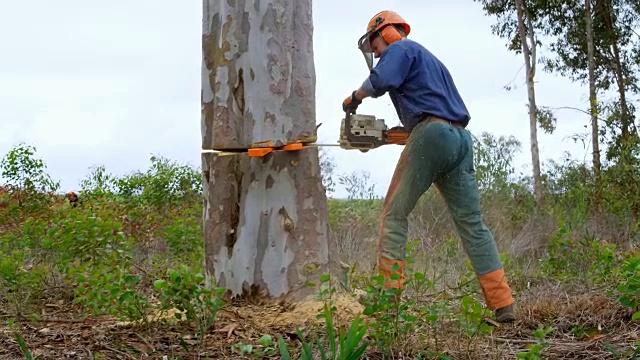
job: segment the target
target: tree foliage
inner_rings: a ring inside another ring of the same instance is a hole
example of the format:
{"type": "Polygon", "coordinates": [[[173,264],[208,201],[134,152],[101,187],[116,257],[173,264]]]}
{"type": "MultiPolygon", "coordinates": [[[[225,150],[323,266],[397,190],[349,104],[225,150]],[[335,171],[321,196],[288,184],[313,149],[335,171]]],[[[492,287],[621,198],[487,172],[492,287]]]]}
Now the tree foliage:
{"type": "Polygon", "coordinates": [[[510,182],[515,171],[513,164],[514,158],[521,149],[521,142],[512,136],[508,137],[503,136],[497,137],[487,132],[482,132],[478,138],[474,138],[474,164],[479,187],[481,193],[487,193],[493,191],[499,191],[505,188],[510,182]]]}
{"type": "MultiPolygon", "coordinates": [[[[617,175],[616,194],[625,187],[620,184],[636,181],[640,167],[636,126],[634,96],[640,94],[640,2],[633,0],[589,0],[588,4],[583,0],[521,0],[524,5],[526,21],[531,27],[526,28],[525,36],[529,36],[531,31],[536,32],[536,45],[545,50],[540,58],[544,71],[558,74],[580,84],[589,83],[590,54],[592,54],[592,85],[588,95],[585,113],[591,115],[590,123],[592,130],[594,176],[599,178],[602,164],[599,155],[601,141],[606,141],[609,172],[614,171],[617,175]],[[590,36],[592,47],[590,53],[590,36]]],[[[492,33],[507,40],[507,48],[516,53],[522,52],[515,0],[473,0],[482,4],[485,14],[497,19],[491,28],[492,33]]],[[[555,128],[557,120],[550,108],[538,107],[537,120],[540,127],[550,134],[555,128]]],[[[593,186],[600,188],[605,185],[597,183],[593,186]]],[[[639,209],[638,205],[629,205],[634,209],[639,209]]],[[[595,196],[599,197],[600,191],[595,191],[595,196]]]]}
{"type": "MultiPolygon", "coordinates": [[[[636,0],[589,0],[593,40],[593,73],[596,91],[601,92],[615,91],[615,111],[610,111],[609,122],[615,135],[611,138],[609,157],[620,157],[620,150],[624,144],[637,136],[634,105],[629,101],[629,94],[638,94],[640,90],[639,74],[640,66],[640,37],[637,30],[640,25],[640,14],[636,0]]],[[[587,26],[585,12],[585,0],[551,1],[533,0],[544,5],[541,9],[545,20],[544,31],[552,36],[549,46],[548,56],[542,59],[546,71],[555,72],[576,82],[586,83],[588,79],[589,52],[586,32],[587,26]]]]}

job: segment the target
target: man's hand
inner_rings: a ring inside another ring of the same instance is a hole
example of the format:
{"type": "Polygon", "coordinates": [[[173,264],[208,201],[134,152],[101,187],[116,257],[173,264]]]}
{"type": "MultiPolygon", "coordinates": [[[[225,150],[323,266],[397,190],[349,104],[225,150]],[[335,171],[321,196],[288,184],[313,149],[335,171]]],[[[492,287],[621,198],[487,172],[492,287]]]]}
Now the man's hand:
{"type": "Polygon", "coordinates": [[[362,100],[357,98],[356,94],[357,90],[353,91],[351,95],[346,98],[343,102],[342,106],[344,112],[349,112],[354,113],[357,108],[362,102],[362,100]]]}

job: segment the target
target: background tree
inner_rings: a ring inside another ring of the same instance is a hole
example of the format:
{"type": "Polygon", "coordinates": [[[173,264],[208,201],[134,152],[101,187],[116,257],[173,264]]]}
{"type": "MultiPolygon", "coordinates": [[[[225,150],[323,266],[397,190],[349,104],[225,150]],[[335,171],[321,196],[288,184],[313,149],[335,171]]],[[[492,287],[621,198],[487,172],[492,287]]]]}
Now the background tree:
{"type": "Polygon", "coordinates": [[[553,132],[556,119],[550,111],[541,111],[536,104],[535,89],[535,77],[537,58],[537,47],[541,44],[536,37],[536,29],[541,27],[538,18],[539,9],[538,4],[529,0],[473,0],[481,3],[486,14],[496,17],[497,22],[491,27],[492,33],[506,39],[508,49],[517,53],[522,53],[525,67],[528,101],[530,144],[535,201],[539,207],[543,205],[543,189],[541,176],[537,130],[539,125],[547,132],[553,132]]]}
{"type": "MultiPolygon", "coordinates": [[[[574,81],[589,85],[589,110],[584,112],[590,115],[593,171],[594,185],[591,192],[593,205],[598,209],[603,199],[603,189],[619,194],[630,191],[625,184],[637,182],[638,176],[637,150],[638,138],[635,123],[635,108],[628,94],[638,95],[638,71],[640,67],[640,38],[636,30],[640,23],[637,3],[629,0],[575,0],[546,2],[541,0],[528,0],[538,4],[540,20],[537,24],[538,30],[550,36],[548,56],[542,59],[546,71],[557,73],[574,81]],[[602,179],[603,166],[600,151],[601,143],[607,146],[606,155],[608,179],[606,185],[602,179]]],[[[640,201],[625,195],[626,207],[632,208],[637,217],[640,201]]]]}
{"type": "MultiPolygon", "coordinates": [[[[638,83],[638,70],[640,70],[640,38],[636,30],[640,24],[640,16],[635,0],[592,0],[588,4],[583,0],[570,0],[561,2],[549,2],[546,7],[541,7],[545,21],[541,24],[547,33],[553,36],[554,41],[549,44],[549,57],[543,59],[546,71],[555,72],[574,81],[584,83],[593,82],[589,89],[592,136],[598,135],[602,136],[607,132],[612,134],[607,155],[608,160],[617,158],[622,160],[622,148],[631,149],[638,136],[634,119],[635,108],[628,98],[629,93],[638,94],[640,89],[638,83]],[[611,90],[616,92],[615,99],[606,106],[598,106],[597,93],[607,94],[611,90]],[[607,128],[599,130],[595,120],[596,116],[607,118],[607,128]],[[603,109],[593,109],[599,107],[603,109]]],[[[600,148],[594,148],[594,168],[600,172],[600,158],[596,158],[600,148]]],[[[535,0],[541,4],[543,0],[535,0]]]]}
{"type": "Polygon", "coordinates": [[[536,67],[536,57],[537,45],[535,37],[535,32],[531,20],[531,16],[524,0],[516,0],[516,4],[518,24],[518,32],[525,64],[527,89],[529,105],[529,119],[530,141],[533,172],[534,188],[534,193],[537,205],[541,207],[543,200],[542,183],[540,169],[539,149],[537,138],[537,111],[534,82],[536,67]]]}
{"type": "Polygon", "coordinates": [[[593,23],[591,5],[591,0],[585,0],[585,26],[587,46],[588,77],[589,87],[589,100],[591,120],[592,135],[591,139],[592,143],[592,157],[596,194],[595,199],[596,205],[599,205],[601,200],[600,182],[601,172],[601,165],[599,143],[599,137],[597,92],[595,74],[595,59],[594,36],[593,23]]]}

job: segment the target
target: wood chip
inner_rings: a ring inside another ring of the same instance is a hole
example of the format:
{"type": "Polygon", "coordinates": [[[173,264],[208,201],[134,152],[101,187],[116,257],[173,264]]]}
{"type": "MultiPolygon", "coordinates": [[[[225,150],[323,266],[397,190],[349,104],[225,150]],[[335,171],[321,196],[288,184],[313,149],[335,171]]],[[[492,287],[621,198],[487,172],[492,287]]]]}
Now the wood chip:
{"type": "Polygon", "coordinates": [[[239,326],[237,323],[230,323],[222,328],[214,330],[214,332],[226,332],[227,334],[227,338],[230,338],[231,336],[239,326]]]}

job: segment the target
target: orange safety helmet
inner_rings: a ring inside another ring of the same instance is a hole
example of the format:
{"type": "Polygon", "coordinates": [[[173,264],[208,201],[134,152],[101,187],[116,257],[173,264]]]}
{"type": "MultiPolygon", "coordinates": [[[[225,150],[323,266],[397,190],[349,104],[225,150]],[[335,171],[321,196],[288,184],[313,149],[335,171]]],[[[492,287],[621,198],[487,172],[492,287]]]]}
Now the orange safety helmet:
{"type": "Polygon", "coordinates": [[[371,42],[376,36],[381,36],[385,41],[388,44],[401,40],[402,36],[398,29],[401,28],[406,35],[409,35],[411,28],[409,24],[396,12],[389,10],[384,10],[373,16],[368,23],[366,33],[358,40],[358,48],[362,51],[370,70],[373,66],[373,52],[371,48],[371,42]]]}

